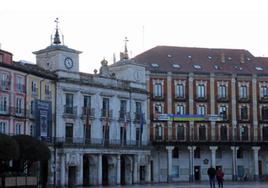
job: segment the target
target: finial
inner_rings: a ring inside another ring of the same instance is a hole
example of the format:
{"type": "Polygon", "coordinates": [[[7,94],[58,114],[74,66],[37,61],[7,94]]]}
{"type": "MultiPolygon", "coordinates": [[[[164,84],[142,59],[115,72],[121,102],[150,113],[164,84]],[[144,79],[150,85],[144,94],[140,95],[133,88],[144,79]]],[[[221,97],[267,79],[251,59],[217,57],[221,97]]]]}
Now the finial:
{"type": "Polygon", "coordinates": [[[125,43],[125,48],[124,55],[123,59],[128,59],[129,58],[128,54],[127,43],[129,41],[126,36],[124,41],[125,43]]]}
{"type": "Polygon", "coordinates": [[[58,26],[59,22],[57,17],[55,21],[56,23],[56,32],[55,32],[53,44],[57,44],[55,45],[61,44],[60,38],[58,30],[58,26]]]}

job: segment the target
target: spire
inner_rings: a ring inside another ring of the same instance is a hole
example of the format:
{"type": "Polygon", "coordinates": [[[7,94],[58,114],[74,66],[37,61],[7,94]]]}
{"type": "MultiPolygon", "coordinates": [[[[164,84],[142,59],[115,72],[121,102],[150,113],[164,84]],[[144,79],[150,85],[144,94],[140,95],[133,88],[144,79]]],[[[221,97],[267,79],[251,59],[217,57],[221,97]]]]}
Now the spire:
{"type": "Polygon", "coordinates": [[[126,36],[124,41],[125,43],[124,57],[122,58],[126,59],[129,59],[127,45],[128,40],[129,41],[127,38],[126,36]]]}
{"type": "Polygon", "coordinates": [[[53,44],[57,44],[55,45],[61,44],[60,38],[58,30],[58,24],[59,22],[57,17],[55,21],[56,23],[56,31],[54,37],[53,44]]]}

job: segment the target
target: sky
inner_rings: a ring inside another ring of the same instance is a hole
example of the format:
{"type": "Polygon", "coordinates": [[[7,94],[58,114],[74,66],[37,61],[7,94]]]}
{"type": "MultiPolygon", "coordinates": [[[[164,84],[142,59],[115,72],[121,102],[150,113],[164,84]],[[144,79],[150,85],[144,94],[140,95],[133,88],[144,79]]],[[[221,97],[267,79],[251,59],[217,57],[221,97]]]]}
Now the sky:
{"type": "Polygon", "coordinates": [[[61,32],[64,36],[64,44],[69,47],[83,52],[80,56],[80,71],[84,72],[93,73],[94,69],[99,69],[101,60],[104,58],[111,64],[113,63],[113,54],[115,54],[117,60],[119,60],[119,53],[124,50],[124,40],[126,36],[130,42],[127,43],[130,57],[133,57],[147,50],[159,45],[189,47],[221,48],[244,49],[248,50],[255,56],[268,56],[268,0],[43,0],[10,0],[6,1],[2,0],[0,4],[0,39],[1,49],[11,52],[15,61],[26,60],[35,63],[35,56],[31,52],[46,48],[51,44],[51,36],[55,30],[55,19],[59,17],[59,27],[61,32]]]}

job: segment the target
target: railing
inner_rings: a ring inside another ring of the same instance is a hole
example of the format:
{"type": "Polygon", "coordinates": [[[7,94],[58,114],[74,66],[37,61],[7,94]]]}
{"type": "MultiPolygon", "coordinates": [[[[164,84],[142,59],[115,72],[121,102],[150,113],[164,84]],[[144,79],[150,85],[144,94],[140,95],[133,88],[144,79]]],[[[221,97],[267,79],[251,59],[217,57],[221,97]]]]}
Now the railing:
{"type": "Polygon", "coordinates": [[[87,114],[90,118],[93,118],[95,115],[95,109],[93,108],[86,107],[82,107],[82,117],[85,118],[86,118],[87,114]]]}
{"type": "Polygon", "coordinates": [[[77,115],[77,107],[75,107],[64,105],[64,115],[75,116],[77,115]]]}
{"type": "Polygon", "coordinates": [[[101,116],[102,118],[109,117],[107,118],[112,118],[112,116],[113,110],[101,109],[101,116]]]}
{"type": "Polygon", "coordinates": [[[124,120],[129,121],[130,121],[130,112],[122,111],[120,109],[119,114],[119,121],[126,121],[124,120]]]}
{"type": "Polygon", "coordinates": [[[135,115],[134,122],[138,123],[141,122],[141,118],[142,114],[140,112],[136,112],[135,115]]]}
{"type": "Polygon", "coordinates": [[[128,148],[141,147],[146,147],[150,146],[149,140],[148,142],[144,141],[140,142],[135,140],[125,140],[115,139],[89,138],[79,138],[71,137],[67,138],[63,137],[58,137],[56,138],[55,139],[55,144],[59,146],[61,145],[68,146],[72,146],[95,147],[104,147],[113,148],[124,147],[128,148]]]}
{"type": "Polygon", "coordinates": [[[165,99],[166,95],[165,97],[165,94],[162,93],[161,95],[156,95],[155,93],[151,93],[151,98],[155,100],[161,100],[165,99]]]}

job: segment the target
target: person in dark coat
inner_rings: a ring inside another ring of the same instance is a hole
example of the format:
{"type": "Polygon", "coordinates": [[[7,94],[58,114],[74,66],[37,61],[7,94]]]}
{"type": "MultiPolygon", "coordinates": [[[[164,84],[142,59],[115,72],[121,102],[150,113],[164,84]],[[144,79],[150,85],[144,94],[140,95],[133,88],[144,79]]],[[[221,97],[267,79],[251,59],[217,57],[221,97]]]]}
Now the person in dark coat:
{"type": "Polygon", "coordinates": [[[210,187],[211,188],[215,188],[215,183],[216,169],[215,168],[211,166],[208,170],[207,173],[209,177],[210,187]]]}
{"type": "Polygon", "coordinates": [[[224,174],[221,168],[218,168],[216,174],[216,178],[218,183],[218,187],[220,188],[224,188],[223,187],[224,174]]]}

